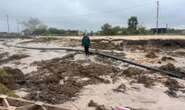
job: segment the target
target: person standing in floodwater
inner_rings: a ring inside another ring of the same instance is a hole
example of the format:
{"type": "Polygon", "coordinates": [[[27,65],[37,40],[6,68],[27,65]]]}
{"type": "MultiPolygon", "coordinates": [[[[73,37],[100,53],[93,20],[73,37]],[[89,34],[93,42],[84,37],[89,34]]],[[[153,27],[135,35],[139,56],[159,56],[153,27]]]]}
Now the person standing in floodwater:
{"type": "Polygon", "coordinates": [[[82,45],[84,48],[84,49],[86,56],[89,56],[89,48],[91,44],[91,42],[88,34],[85,34],[82,39],[82,45]]]}

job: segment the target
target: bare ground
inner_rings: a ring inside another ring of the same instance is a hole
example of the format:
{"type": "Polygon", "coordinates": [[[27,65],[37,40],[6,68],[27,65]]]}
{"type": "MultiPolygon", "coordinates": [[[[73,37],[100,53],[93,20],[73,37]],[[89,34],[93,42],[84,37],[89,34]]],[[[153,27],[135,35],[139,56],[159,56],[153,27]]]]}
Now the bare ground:
{"type": "MultiPolygon", "coordinates": [[[[54,104],[60,104],[65,107],[74,110],[78,109],[85,110],[99,109],[105,110],[121,106],[133,108],[139,110],[165,110],[167,109],[172,110],[174,109],[183,110],[184,106],[185,98],[184,80],[175,79],[149,71],[122,63],[121,62],[92,55],[88,58],[81,53],[77,53],[62,51],[44,51],[32,50],[18,49],[4,45],[9,43],[13,44],[20,43],[21,45],[41,47],[58,47],[62,46],[80,48],[80,42],[79,38],[64,38],[66,39],[42,40],[43,39],[35,40],[17,40],[0,42],[1,47],[0,50],[0,61],[11,59],[6,62],[3,62],[0,66],[2,69],[6,66],[11,66],[10,70],[22,71],[25,75],[25,82],[17,87],[19,92],[26,92],[26,95],[19,95],[27,99],[46,102],[54,104]],[[88,103],[94,101],[94,105],[89,108],[88,103]],[[21,57],[10,57],[15,55],[21,55],[21,57]]],[[[145,38],[139,41],[131,41],[131,39],[117,37],[111,38],[93,38],[92,44],[92,48],[99,49],[112,50],[117,53],[116,55],[139,63],[156,67],[166,70],[172,70],[179,71],[183,73],[185,69],[184,65],[185,61],[184,55],[185,51],[182,37],[177,36],[177,39],[171,37],[165,37],[165,40],[158,39],[162,36],[157,36],[154,40],[151,37],[145,38]]],[[[142,38],[140,37],[136,38],[132,37],[136,40],[142,38]]],[[[6,82],[8,87],[8,82],[6,82]]],[[[12,71],[10,71],[12,75],[12,71]]]]}

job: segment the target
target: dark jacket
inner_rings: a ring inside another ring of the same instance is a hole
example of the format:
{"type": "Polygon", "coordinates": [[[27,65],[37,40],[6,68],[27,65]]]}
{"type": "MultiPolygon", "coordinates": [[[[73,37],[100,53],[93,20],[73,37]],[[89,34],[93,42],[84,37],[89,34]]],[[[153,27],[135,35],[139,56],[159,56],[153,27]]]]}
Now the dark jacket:
{"type": "Polygon", "coordinates": [[[88,47],[92,44],[90,44],[90,40],[88,36],[84,36],[82,40],[82,46],[87,47],[88,47]]]}

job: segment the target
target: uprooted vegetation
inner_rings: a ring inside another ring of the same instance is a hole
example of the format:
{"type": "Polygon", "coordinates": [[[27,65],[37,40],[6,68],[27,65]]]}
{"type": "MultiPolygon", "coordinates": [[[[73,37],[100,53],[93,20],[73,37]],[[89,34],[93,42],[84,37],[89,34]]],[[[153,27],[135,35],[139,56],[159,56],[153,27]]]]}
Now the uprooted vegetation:
{"type": "Polygon", "coordinates": [[[92,100],[90,100],[90,102],[88,104],[89,107],[95,108],[95,110],[111,110],[107,108],[103,105],[100,105],[92,100]]]}
{"type": "Polygon", "coordinates": [[[176,72],[180,71],[178,67],[177,69],[174,64],[170,63],[169,63],[165,65],[163,65],[160,67],[159,68],[159,69],[169,71],[176,71],[176,72]]]}
{"type": "MultiPolygon", "coordinates": [[[[29,88],[30,93],[26,98],[28,99],[46,102],[50,103],[55,104],[63,103],[70,100],[75,100],[78,95],[83,87],[87,85],[103,83],[109,84],[109,83],[113,82],[114,79],[118,80],[120,76],[121,77],[126,77],[135,80],[135,83],[139,83],[144,84],[145,87],[149,88],[153,86],[154,86],[154,80],[145,74],[150,74],[149,72],[138,68],[130,67],[126,70],[122,70],[111,65],[114,65],[112,64],[98,64],[100,63],[82,61],[80,60],[74,61],[74,58],[73,58],[75,54],[71,54],[61,58],[55,58],[55,59],[38,62],[34,62],[34,65],[37,65],[38,67],[37,71],[33,72],[33,73],[28,75],[26,79],[27,81],[27,88],[29,88]]],[[[121,86],[114,90],[120,92],[125,92],[125,87],[121,86]]]]}
{"type": "Polygon", "coordinates": [[[0,66],[2,64],[9,63],[7,62],[18,60],[29,57],[29,55],[23,54],[14,54],[10,56],[7,55],[9,54],[5,54],[0,60],[0,66]]]}
{"type": "Polygon", "coordinates": [[[4,53],[0,53],[0,59],[4,59],[3,58],[8,56],[10,54],[7,52],[2,52],[4,53]]]}
{"type": "Polygon", "coordinates": [[[20,84],[21,85],[25,82],[25,78],[24,75],[21,70],[12,68],[10,67],[3,67],[5,68],[1,68],[0,71],[0,83],[1,83],[8,87],[9,89],[14,90],[20,88],[20,84]]]}
{"type": "Polygon", "coordinates": [[[113,89],[113,91],[118,92],[125,93],[126,91],[126,85],[124,84],[119,85],[116,89],[113,89]]]}
{"type": "Polygon", "coordinates": [[[92,40],[92,46],[93,46],[92,48],[100,49],[104,49],[108,50],[112,49],[117,50],[121,50],[121,52],[124,48],[125,46],[128,49],[135,51],[136,50],[144,50],[145,52],[149,51],[153,51],[158,52],[161,50],[159,49],[168,50],[176,50],[177,48],[181,48],[185,47],[185,41],[183,40],[162,40],[158,39],[154,40],[150,39],[152,40],[126,40],[116,39],[117,40],[112,39],[104,40],[106,39],[102,40],[92,40]],[[152,47],[152,48],[149,47],[153,46],[152,47]]]}
{"type": "Polygon", "coordinates": [[[135,83],[139,83],[144,84],[145,87],[150,88],[155,85],[154,83],[155,81],[152,77],[148,76],[152,73],[151,72],[142,70],[142,69],[131,67],[127,68],[127,69],[123,71],[122,75],[126,75],[124,76],[134,79],[132,83],[134,82],[135,83]]]}
{"type": "Polygon", "coordinates": [[[92,62],[91,61],[88,65],[84,65],[82,62],[74,61],[69,59],[57,58],[57,59],[48,60],[46,61],[38,62],[37,61],[38,71],[31,73],[33,74],[29,76],[28,75],[26,80],[28,81],[27,88],[30,88],[31,94],[30,94],[25,98],[29,99],[42,101],[55,104],[58,103],[63,103],[67,101],[72,100],[76,97],[78,96],[78,94],[83,87],[90,84],[106,83],[110,83],[109,77],[107,76],[112,76],[117,73],[120,72],[120,69],[107,65],[96,64],[92,62]]]}
{"type": "Polygon", "coordinates": [[[17,89],[21,87],[19,86],[22,86],[25,80],[24,79],[24,75],[19,69],[15,69],[8,67],[3,67],[5,68],[1,68],[0,71],[0,94],[4,94],[12,97],[17,97],[13,91],[11,90],[15,90],[17,89]]]}
{"type": "Polygon", "coordinates": [[[150,52],[145,55],[147,58],[157,58],[158,57],[154,52],[150,52]]]}
{"type": "Polygon", "coordinates": [[[179,84],[179,82],[173,79],[168,78],[164,83],[165,86],[169,88],[168,89],[165,93],[170,96],[173,97],[177,97],[177,96],[176,92],[180,90],[181,88],[185,88],[179,84]]]}
{"type": "Polygon", "coordinates": [[[181,50],[176,51],[168,52],[168,54],[174,57],[185,57],[185,51],[181,50]]]}
{"type": "Polygon", "coordinates": [[[12,97],[18,97],[14,92],[5,86],[5,85],[0,83],[0,96],[1,94],[6,95],[12,97]]]}
{"type": "Polygon", "coordinates": [[[42,37],[44,38],[31,39],[33,40],[25,41],[18,44],[22,44],[35,43],[44,43],[49,42],[54,40],[58,40],[58,38],[52,37],[42,37]]]}
{"type": "MultiPolygon", "coordinates": [[[[92,100],[90,100],[88,104],[88,107],[94,108],[96,110],[113,110],[113,108],[111,107],[106,107],[105,105],[101,105],[96,102],[92,100]]],[[[124,107],[126,108],[120,107],[116,107],[116,110],[147,110],[149,109],[138,108],[124,107]]]]}
{"type": "Polygon", "coordinates": [[[175,59],[171,57],[165,56],[164,55],[161,59],[161,61],[175,61],[175,59]]]}

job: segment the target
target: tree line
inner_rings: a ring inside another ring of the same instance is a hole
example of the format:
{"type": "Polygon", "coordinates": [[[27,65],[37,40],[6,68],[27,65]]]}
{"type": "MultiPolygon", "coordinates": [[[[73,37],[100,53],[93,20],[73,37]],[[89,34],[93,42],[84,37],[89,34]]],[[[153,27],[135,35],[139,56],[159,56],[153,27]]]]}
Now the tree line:
{"type": "Polygon", "coordinates": [[[147,34],[152,33],[148,30],[146,30],[146,28],[140,25],[139,27],[139,23],[137,17],[133,16],[129,18],[128,21],[128,27],[126,27],[114,26],[114,27],[107,23],[102,26],[101,29],[97,34],[102,35],[134,35],[143,34],[147,34]]]}
{"type": "MultiPolygon", "coordinates": [[[[126,27],[117,26],[113,26],[108,23],[106,23],[103,25],[102,25],[100,30],[96,32],[91,31],[90,34],[93,35],[140,35],[155,34],[150,29],[146,29],[144,26],[140,25],[137,17],[135,16],[131,16],[128,20],[128,26],[126,27]]],[[[73,30],[67,29],[69,30],[55,28],[53,27],[49,27],[40,21],[39,19],[35,18],[31,18],[31,19],[25,22],[23,22],[21,23],[25,26],[25,30],[24,28],[23,32],[26,35],[32,35],[39,36],[37,35],[50,36],[76,36],[81,35],[84,33],[81,31],[77,30],[73,30]]],[[[184,32],[184,30],[170,29],[169,28],[167,33],[170,34],[179,34],[183,32],[184,32]]]]}

